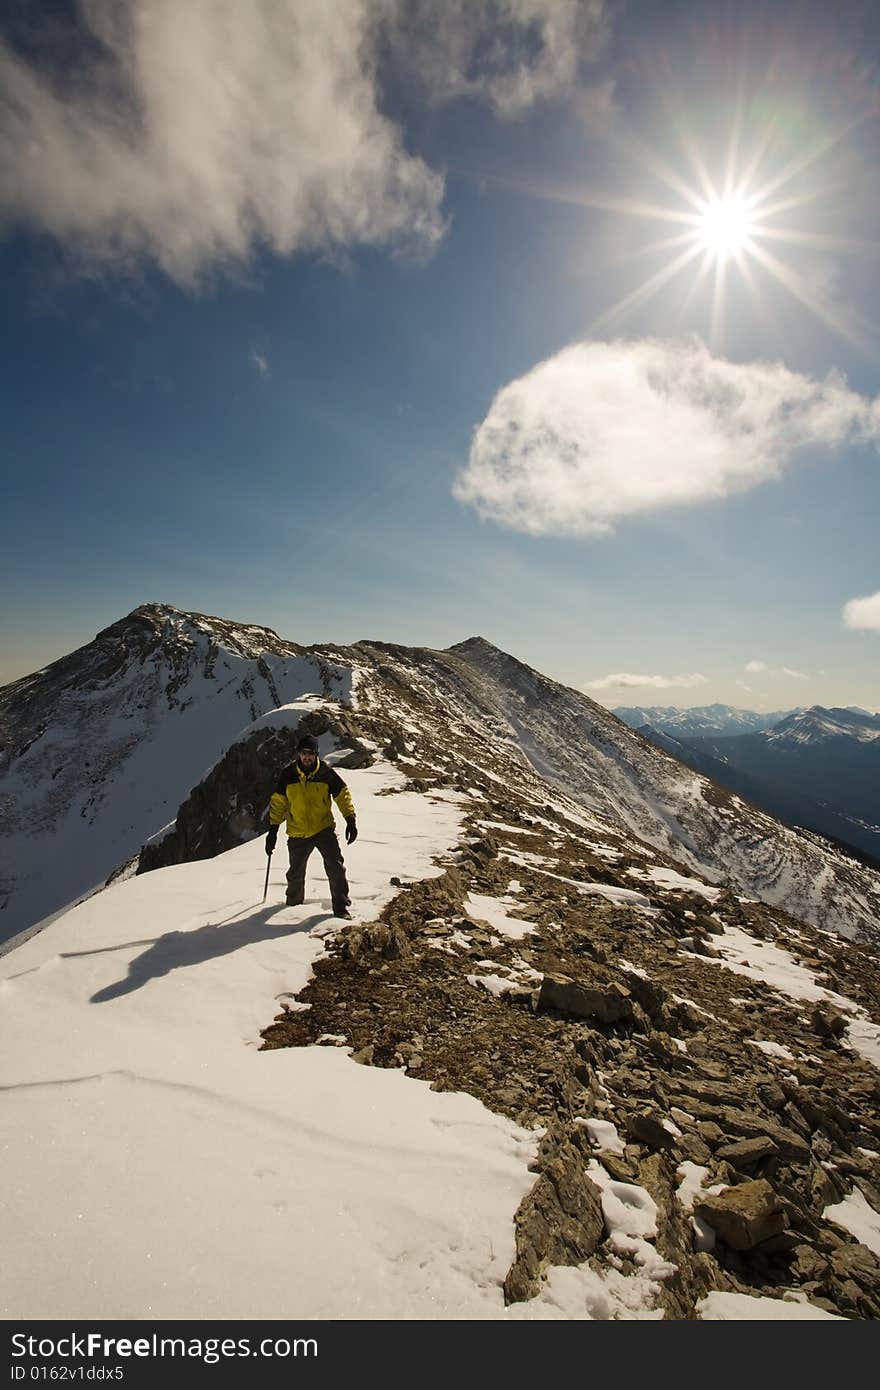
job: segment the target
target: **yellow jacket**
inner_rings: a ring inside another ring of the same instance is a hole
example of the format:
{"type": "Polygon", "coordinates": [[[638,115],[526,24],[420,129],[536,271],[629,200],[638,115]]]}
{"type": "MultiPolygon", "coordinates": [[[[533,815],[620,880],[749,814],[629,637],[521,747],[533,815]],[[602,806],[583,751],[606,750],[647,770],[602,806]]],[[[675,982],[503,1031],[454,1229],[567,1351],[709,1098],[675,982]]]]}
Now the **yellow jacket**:
{"type": "Polygon", "coordinates": [[[270,825],[277,826],[286,821],[287,836],[295,838],[307,838],[334,826],[331,798],[335,801],[343,817],[347,820],[356,816],[349,789],[335,769],[316,759],[316,767],[308,774],[296,763],[290,765],[280,774],[270,799],[269,816],[270,825]]]}

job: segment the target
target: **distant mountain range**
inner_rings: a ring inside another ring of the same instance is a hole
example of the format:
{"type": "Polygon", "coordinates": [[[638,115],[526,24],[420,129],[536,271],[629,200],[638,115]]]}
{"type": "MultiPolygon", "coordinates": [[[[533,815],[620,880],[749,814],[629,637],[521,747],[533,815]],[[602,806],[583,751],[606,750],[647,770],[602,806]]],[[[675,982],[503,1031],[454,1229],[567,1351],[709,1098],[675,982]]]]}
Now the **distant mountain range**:
{"type": "Polygon", "coordinates": [[[617,707],[612,712],[632,728],[641,729],[647,724],[656,730],[678,737],[694,738],[721,735],[748,734],[769,728],[794,714],[799,713],[803,707],[766,713],[733,707],[725,704],[685,708],[656,706],[640,707],[617,707]]]}
{"type": "MultiPolygon", "coordinates": [[[[771,726],[749,732],[710,736],[672,732],[668,718],[664,728],[647,722],[639,728],[648,739],[696,770],[790,824],[803,826],[849,847],[875,865],[880,863],[880,717],[855,707],[833,708],[813,707],[788,713],[771,726]]],[[[697,725],[708,711],[678,711],[682,716],[695,715],[697,725]]],[[[682,718],[681,726],[686,729],[689,720],[682,718]]],[[[727,707],[708,707],[724,711],[727,707]]]]}

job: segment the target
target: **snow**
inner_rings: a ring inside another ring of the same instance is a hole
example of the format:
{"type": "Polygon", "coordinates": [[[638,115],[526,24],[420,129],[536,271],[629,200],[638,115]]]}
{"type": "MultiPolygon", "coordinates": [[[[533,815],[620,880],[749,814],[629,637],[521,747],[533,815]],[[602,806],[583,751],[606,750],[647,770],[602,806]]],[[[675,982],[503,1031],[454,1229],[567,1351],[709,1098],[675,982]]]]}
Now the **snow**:
{"type": "Polygon", "coordinates": [[[693,1212],[694,1198],[704,1190],[706,1180],[709,1176],[709,1169],[688,1160],[682,1162],[677,1169],[677,1174],[681,1176],[681,1181],[675,1195],[686,1212],[693,1212]]]}
{"type": "Polygon", "coordinates": [[[705,1219],[693,1211],[695,1198],[702,1192],[715,1194],[724,1190],[725,1184],[721,1183],[706,1186],[706,1180],[709,1176],[709,1169],[686,1160],[679,1164],[676,1171],[681,1180],[676,1191],[676,1196],[683,1209],[690,1215],[695,1251],[710,1252],[715,1248],[717,1238],[714,1230],[705,1219]]]}
{"type": "Polygon", "coordinates": [[[748,1044],[756,1047],[769,1056],[778,1057],[790,1061],[797,1061],[795,1055],[785,1046],[772,1041],[747,1039],[748,1044]]]}
{"type": "Polygon", "coordinates": [[[845,1229],[876,1255],[880,1257],[880,1215],[869,1203],[860,1189],[855,1188],[840,1203],[828,1206],[823,1210],[823,1218],[833,1222],[845,1229]]]}
{"type": "Polygon", "coordinates": [[[713,1021],[717,1021],[717,1017],[709,1011],[705,1009],[694,1001],[687,998],[674,992],[671,996],[673,1002],[687,1005],[692,1009],[713,1021]]]}
{"type": "Polygon", "coordinates": [[[575,1121],[587,1131],[593,1148],[598,1152],[608,1152],[623,1155],[625,1150],[624,1144],[619,1135],[615,1125],[611,1122],[593,1118],[579,1118],[575,1121]]]}
{"type": "MultiPolygon", "coordinates": [[[[266,655],[275,690],[296,703],[259,718],[258,711],[277,700],[253,661],[223,649],[211,677],[203,669],[209,638],[197,627],[183,703],[170,708],[165,690],[174,673],[154,655],[142,666],[133,662],[109,689],[89,687],[66,693],[60,711],[65,723],[48,727],[4,774],[4,799],[15,808],[15,821],[3,820],[2,874],[14,889],[0,925],[3,941],[101,887],[112,870],[129,860],[151,836],[156,835],[230,744],[251,734],[260,724],[294,726],[300,714],[323,707],[324,696],[305,696],[322,686],[316,658],[266,655]],[[44,872],[50,845],[52,873],[44,872]]],[[[349,674],[340,669],[346,691],[349,674]]]]}
{"type": "MultiPolygon", "coordinates": [[[[506,860],[523,867],[539,869],[543,866],[555,862],[545,857],[528,851],[516,851],[504,849],[499,856],[506,860]]],[[[558,875],[548,875],[556,877],[558,875]]]]}
{"type": "Polygon", "coordinates": [[[618,906],[627,906],[645,914],[653,916],[659,915],[659,909],[655,908],[649,899],[636,891],[605,884],[590,883],[577,885],[584,894],[601,897],[618,906]]]}
{"type": "Polygon", "coordinates": [[[657,1237],[657,1206],[648,1191],[639,1185],[622,1182],[612,1178],[598,1161],[592,1159],[586,1168],[590,1177],[600,1190],[603,1215],[610,1232],[610,1244],[622,1255],[632,1259],[643,1268],[648,1277],[656,1283],[674,1274],[677,1266],[660,1257],[651,1243],[657,1237]]]}
{"type": "Polygon", "coordinates": [[[464,901],[464,908],[469,917],[475,920],[484,922],[503,935],[515,939],[521,939],[534,930],[534,923],[511,917],[506,913],[506,908],[519,906],[514,899],[509,897],[497,898],[476,894],[469,894],[464,901]]]}
{"type": "Polygon", "coordinates": [[[513,978],[492,973],[487,975],[470,974],[466,977],[469,983],[476,987],[481,987],[496,997],[500,997],[519,987],[519,982],[513,978]]]}
{"type": "MultiPolygon", "coordinates": [[[[3,958],[1,1079],[8,1133],[0,1162],[4,1233],[0,1305],[4,1318],[279,1318],[284,1317],[467,1318],[504,1316],[501,1282],[513,1257],[513,1213],[532,1182],[536,1137],[461,1094],[441,1093],[395,1070],[357,1066],[338,1045],[259,1052],[260,1035],[282,999],[305,985],[331,920],[320,901],[327,890],[316,862],[302,908],[278,907],[284,866],[273,867],[268,904],[260,905],[265,861],[261,840],[211,860],[162,870],[113,885],[3,958]]],[[[395,792],[404,780],[391,768],[349,773],[363,834],[346,853],[355,904],[372,914],[394,894],[388,879],[402,864],[415,876],[443,872],[432,860],[456,844],[462,814],[454,799],[395,792]]]]}
{"type": "MultiPolygon", "coordinates": [[[[534,836],[537,833],[534,827],[529,827],[517,825],[512,825],[497,821],[496,820],[477,820],[477,825],[481,828],[491,831],[498,830],[513,834],[534,836]]],[[[554,830],[558,830],[558,827],[554,826],[554,830]]]]}
{"type": "MultiPolygon", "coordinates": [[[[121,881],[70,911],[4,956],[0,981],[0,1075],[6,1123],[0,1166],[4,1257],[0,1265],[0,1316],[6,1319],[548,1319],[658,1319],[658,1282],[668,1270],[649,1241],[655,1217],[648,1194],[624,1184],[604,1190],[612,1244],[636,1260],[637,1270],[551,1269],[540,1297],[505,1309],[501,1284],[514,1256],[514,1214],[535,1180],[531,1168],[543,1130],[525,1130],[464,1094],[437,1091],[401,1070],[357,1065],[342,1034],[325,1034],[315,1047],[260,1051],[260,1030],[301,990],[334,930],[322,868],[311,860],[304,906],[283,907],[284,860],[273,860],[267,904],[261,904],[266,859],[260,838],[211,860],[177,866],[121,881]]],[[[362,833],[345,854],[356,910],[370,918],[392,897],[391,874],[413,878],[441,874],[462,832],[463,807],[458,793],[406,793],[398,770],[381,764],[348,774],[362,833]]],[[[489,899],[490,911],[510,924],[501,901],[489,899]]]]}
{"type": "Polygon", "coordinates": [[[815,1305],[793,1299],[764,1297],[758,1297],[730,1292],[712,1291],[698,1303],[697,1307],[702,1320],[814,1320],[818,1319],[835,1320],[845,1320],[815,1305]]]}
{"type": "Polygon", "coordinates": [[[524,851],[516,851],[504,850],[502,856],[505,860],[526,867],[574,888],[586,895],[602,897],[618,906],[626,906],[650,916],[658,916],[660,910],[654,907],[646,896],[634,890],[611,885],[576,880],[541,867],[553,861],[524,851]]]}
{"type": "Polygon", "coordinates": [[[644,869],[631,867],[626,870],[628,876],[652,882],[659,887],[696,893],[704,897],[710,902],[714,902],[721,893],[721,888],[708,886],[700,880],[683,876],[674,870],[658,866],[651,866],[644,869]]]}
{"type": "Polygon", "coordinates": [[[723,959],[704,958],[712,963],[765,984],[792,999],[827,1003],[849,1016],[845,1038],[850,1046],[869,1062],[880,1069],[880,1027],[872,1022],[863,1008],[848,998],[821,986],[809,969],[794,959],[789,952],[775,943],[757,939],[740,928],[726,926],[723,936],[715,936],[712,941],[723,959]]]}
{"type": "Polygon", "coordinates": [[[614,1268],[601,1275],[587,1264],[576,1267],[553,1267],[549,1272],[539,1300],[513,1305],[508,1311],[508,1317],[520,1321],[547,1318],[571,1320],[661,1320],[664,1312],[658,1304],[663,1279],[675,1274],[675,1266],[659,1257],[650,1240],[656,1237],[656,1207],[647,1190],[635,1185],[615,1182],[598,1162],[592,1160],[588,1166],[589,1176],[600,1189],[603,1212],[611,1246],[637,1265],[635,1272],[628,1274],[614,1268]]]}

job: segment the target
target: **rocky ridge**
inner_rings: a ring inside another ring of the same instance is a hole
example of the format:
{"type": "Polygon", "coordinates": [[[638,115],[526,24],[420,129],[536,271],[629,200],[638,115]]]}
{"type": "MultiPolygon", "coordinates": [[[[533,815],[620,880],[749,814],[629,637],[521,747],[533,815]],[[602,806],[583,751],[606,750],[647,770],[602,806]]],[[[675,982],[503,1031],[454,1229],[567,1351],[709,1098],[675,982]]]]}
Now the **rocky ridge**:
{"type": "Polygon", "coordinates": [[[522,763],[516,749],[450,704],[438,708],[433,681],[399,665],[374,644],[358,675],[356,708],[318,700],[292,711],[287,731],[257,730],[217,765],[213,787],[203,786],[174,854],[210,853],[212,833],[223,834],[236,785],[244,778],[257,832],[275,750],[286,754],[302,729],[332,741],[336,766],[390,759],[404,775],[407,790],[456,789],[468,802],[464,839],[438,879],[399,882],[399,893],[376,921],[352,923],[328,939],[311,981],[263,1030],[264,1047],[339,1045],[364,1065],[398,1068],[438,1089],[463,1090],[542,1136],[533,1186],[516,1215],[516,1256],[504,1285],[508,1301],[528,1299],[556,1265],[583,1263],[652,1282],[657,1307],[667,1318],[693,1319],[700,1299],[714,1289],[800,1300],[847,1318],[872,1319],[880,1315],[880,1261],[836,1219],[841,1203],[863,1202],[880,1213],[880,972],[874,952],[693,874],[688,865],[607,824],[522,763]],[[605,1202],[635,1193],[657,1209],[654,1236],[623,1243],[606,1217],[605,1202]],[[795,974],[803,998],[782,989],[766,960],[795,974]]]}
{"type": "MultiPolygon", "coordinates": [[[[355,739],[372,728],[383,746],[399,736],[419,738],[429,764],[463,733],[474,743],[473,762],[488,755],[502,775],[529,786],[535,779],[573,802],[599,833],[613,833],[673,857],[690,871],[786,909],[815,925],[869,940],[879,935],[880,872],[860,864],[821,837],[789,828],[659,750],[583,694],[557,684],[480,639],[470,639],[445,652],[364,641],[349,647],[301,647],[264,628],[148,604],[141,607],[71,656],[0,691],[3,855],[0,859],[0,943],[49,913],[97,889],[148,840],[156,840],[190,790],[194,793],[246,729],[280,706],[315,699],[334,706],[355,739]],[[45,854],[52,855],[53,874],[44,873],[45,854]]],[[[203,836],[206,854],[239,841],[257,817],[261,787],[249,786],[244,797],[236,780],[230,789],[229,834],[222,845],[213,828],[203,836]]],[[[172,822],[168,852],[191,853],[172,822]]],[[[194,806],[190,832],[201,814],[194,806]]]]}
{"type": "MultiPolygon", "coordinates": [[[[127,700],[137,702],[137,671],[149,669],[153,700],[182,716],[219,669],[234,709],[252,703],[167,831],[143,849],[139,870],[219,853],[264,829],[270,781],[303,728],[333,743],[335,765],[355,767],[388,758],[403,772],[405,788],[428,796],[452,786],[466,805],[465,838],[434,880],[398,882],[399,893],[376,921],[354,923],[328,938],[311,982],[264,1028],[264,1046],[340,1045],[362,1064],[400,1068],[440,1089],[463,1090],[542,1136],[533,1186],[516,1215],[516,1255],[504,1287],[509,1301],[529,1298],[555,1265],[582,1263],[651,1283],[659,1312],[691,1319],[703,1294],[716,1288],[806,1301],[847,1318],[875,1318],[880,1310],[877,1257],[840,1222],[856,1208],[880,1214],[880,982],[871,931],[876,875],[848,879],[818,837],[800,837],[679,767],[584,697],[557,685],[476,638],[446,653],[367,642],[348,648],[300,649],[269,632],[163,609],[132,614],[111,642],[127,651],[122,667],[101,667],[100,642],[70,698],[86,720],[95,696],[118,710],[121,671],[127,700]],[[820,928],[746,891],[737,877],[767,856],[798,861],[792,897],[819,917],[820,928]],[[657,1213],[652,1231],[622,1240],[607,1205],[634,1197],[657,1213]],[[826,903],[848,895],[865,913],[864,942],[842,940],[826,903]],[[816,874],[818,893],[803,887],[810,871],[816,874]],[[164,652],[170,632],[180,659],[164,652]]],[[[42,703],[66,708],[57,681],[42,703]]],[[[51,718],[35,739],[51,737],[51,718]]]]}
{"type": "MultiPolygon", "coordinates": [[[[334,649],[331,660],[348,665],[356,688],[355,702],[334,700],[336,722],[355,747],[360,737],[384,747],[401,738],[410,740],[428,781],[455,761],[457,744],[462,744],[457,775],[466,782],[470,769],[491,761],[497,776],[534,789],[539,799],[548,793],[576,808],[585,826],[674,859],[683,869],[780,907],[813,924],[876,943],[880,940],[880,874],[816,835],[785,825],[671,757],[583,695],[551,681],[480,639],[471,639],[445,652],[374,642],[334,649]]],[[[251,795],[235,804],[238,811],[255,805],[251,795]]],[[[312,659],[328,661],[326,653],[310,648],[312,659]]],[[[237,796],[235,780],[227,778],[232,802],[237,796]]]]}

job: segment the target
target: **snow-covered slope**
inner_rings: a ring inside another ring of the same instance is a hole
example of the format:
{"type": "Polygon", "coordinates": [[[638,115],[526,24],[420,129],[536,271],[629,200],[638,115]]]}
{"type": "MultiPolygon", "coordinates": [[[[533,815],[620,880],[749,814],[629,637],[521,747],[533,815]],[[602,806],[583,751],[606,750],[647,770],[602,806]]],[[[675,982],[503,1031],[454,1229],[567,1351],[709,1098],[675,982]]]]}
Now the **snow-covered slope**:
{"type": "Polygon", "coordinates": [[[398,680],[416,682],[429,674],[443,706],[456,709],[460,718],[478,722],[494,745],[504,748],[592,812],[604,826],[628,832],[716,882],[728,881],[741,891],[782,907],[803,919],[850,936],[875,932],[880,921],[880,875],[846,857],[817,836],[790,828],[686,767],[633,731],[587,696],[550,680],[477,637],[441,653],[386,647],[399,669],[398,680]]]}
{"type": "MultiPolygon", "coordinates": [[[[360,647],[364,746],[387,739],[387,755],[347,772],[362,831],[345,853],[358,921],[332,920],[322,868],[313,861],[302,908],[282,907],[284,859],[272,861],[267,905],[263,906],[264,846],[258,837],[205,862],[181,863],[114,883],[17,946],[0,961],[0,1081],[6,1122],[0,1153],[0,1315],[8,1320],[209,1319],[791,1319],[880,1317],[880,1135],[875,1102],[880,1051],[880,976],[873,953],[680,872],[543,781],[499,723],[492,733],[451,687],[474,679],[461,658],[418,652],[409,667],[390,650],[360,647]],[[444,712],[431,664],[446,670],[444,712]],[[729,1223],[744,1198],[747,1226],[729,1223]]],[[[295,702],[257,725],[298,727],[304,709],[295,702]]],[[[339,760],[348,742],[321,733],[321,757],[339,760]]]]}
{"type": "Polygon", "coordinates": [[[647,735],[700,771],[715,777],[721,784],[752,799],[770,813],[840,841],[880,862],[880,717],[864,711],[815,706],[788,717],[769,730],[733,737],[681,739],[677,750],[664,741],[667,735],[647,735]]]}
{"type": "Polygon", "coordinates": [[[182,612],[166,605],[148,604],[102,632],[87,646],[0,691],[0,835],[3,845],[0,866],[0,942],[101,885],[116,866],[137,854],[144,840],[174,819],[179,803],[244,726],[271,709],[311,691],[344,700],[351,696],[351,670],[281,639],[270,630],[182,612]]]}
{"type": "Polygon", "coordinates": [[[816,705],[787,717],[764,734],[764,740],[770,746],[816,744],[839,739],[851,739],[857,742],[871,744],[880,739],[880,716],[856,709],[828,708],[816,705]]]}
{"type": "MultiPolygon", "coordinates": [[[[276,862],[268,906],[259,906],[265,860],[261,842],[253,842],[208,864],[184,865],[120,882],[71,911],[3,959],[0,1070],[6,1120],[0,1181],[4,1250],[0,1280],[0,1315],[6,1319],[353,1318],[502,1317],[501,1282],[513,1255],[513,1212],[530,1184],[536,1138],[464,1094],[440,1094],[394,1070],[358,1068],[338,1046],[259,1052],[260,1033],[279,1004],[302,988],[332,926],[319,875],[310,874],[307,906],[280,908],[284,865],[276,862]]],[[[432,862],[456,845],[461,815],[454,792],[427,797],[401,791],[402,777],[388,764],[348,775],[367,832],[348,862],[360,910],[376,915],[395,893],[388,883],[394,871],[429,877],[443,871],[432,862]]]]}
{"type": "Polygon", "coordinates": [[[3,736],[4,938],[93,889],[176,817],[178,805],[233,742],[272,709],[308,698],[345,712],[346,727],[384,747],[409,740],[426,772],[461,761],[462,778],[477,759],[492,769],[499,782],[527,779],[535,805],[564,793],[568,812],[595,836],[620,836],[641,854],[650,845],[681,866],[850,937],[875,932],[880,918],[880,875],[848,859],[818,837],[788,828],[665,754],[586,696],[547,679],[481,639],[470,639],[445,652],[362,641],[350,647],[301,648],[265,630],[149,604],[109,629],[84,649],[0,693],[3,736]]]}

